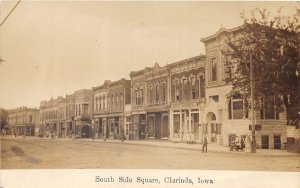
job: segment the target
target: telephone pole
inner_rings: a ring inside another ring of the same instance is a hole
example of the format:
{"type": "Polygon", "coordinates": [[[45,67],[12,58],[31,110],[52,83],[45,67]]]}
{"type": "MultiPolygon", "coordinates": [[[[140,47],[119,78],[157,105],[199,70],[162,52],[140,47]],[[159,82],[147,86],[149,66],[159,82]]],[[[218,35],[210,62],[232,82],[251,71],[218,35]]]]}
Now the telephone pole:
{"type": "Polygon", "coordinates": [[[253,88],[254,90],[253,81],[253,66],[252,57],[252,53],[250,50],[250,59],[249,57],[250,61],[250,84],[251,100],[251,126],[252,132],[251,132],[252,137],[251,152],[252,153],[256,153],[256,147],[255,130],[255,121],[254,114],[255,116],[254,103],[254,99],[253,88]]]}

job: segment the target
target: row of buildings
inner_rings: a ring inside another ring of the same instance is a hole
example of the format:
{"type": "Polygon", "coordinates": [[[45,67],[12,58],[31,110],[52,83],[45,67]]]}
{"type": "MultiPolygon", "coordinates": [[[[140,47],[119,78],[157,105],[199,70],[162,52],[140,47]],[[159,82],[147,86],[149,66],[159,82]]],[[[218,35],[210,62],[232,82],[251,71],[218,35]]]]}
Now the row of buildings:
{"type": "Polygon", "coordinates": [[[72,94],[40,102],[40,109],[21,108],[9,110],[9,122],[12,134],[34,135],[38,134],[51,135],[57,137],[70,137],[112,139],[142,140],[147,139],[164,139],[172,141],[201,143],[203,136],[208,136],[210,142],[214,142],[228,147],[232,136],[246,137],[251,135],[252,127],[255,128],[257,147],[282,149],[289,139],[299,140],[299,128],[291,130],[287,125],[285,113],[276,112],[274,97],[265,97],[263,101],[263,108],[255,112],[254,116],[256,121],[255,126],[251,126],[250,114],[245,101],[238,95],[228,97],[232,86],[223,80],[231,76],[224,63],[221,48],[228,34],[235,35],[239,28],[229,29],[222,28],[213,35],[200,40],[205,44],[205,55],[200,55],[162,66],[156,63],[153,67],[148,67],[130,73],[130,80],[122,79],[115,81],[106,80],[103,84],[87,89],[78,90],[72,94]]]}

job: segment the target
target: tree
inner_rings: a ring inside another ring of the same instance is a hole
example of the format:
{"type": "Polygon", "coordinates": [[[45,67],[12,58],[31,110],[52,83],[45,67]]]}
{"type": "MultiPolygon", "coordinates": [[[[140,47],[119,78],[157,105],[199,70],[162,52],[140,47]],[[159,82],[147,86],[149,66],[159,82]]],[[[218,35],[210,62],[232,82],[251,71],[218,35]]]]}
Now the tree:
{"type": "MultiPolygon", "coordinates": [[[[287,118],[293,114],[292,111],[300,107],[300,63],[299,58],[300,54],[300,8],[296,8],[296,13],[291,16],[281,16],[279,9],[278,16],[269,19],[269,12],[265,9],[262,10],[258,9],[252,10],[250,19],[247,18],[243,12],[240,17],[244,20],[244,24],[241,29],[239,34],[234,37],[229,36],[222,51],[225,58],[225,65],[230,68],[226,70],[231,71],[231,77],[227,78],[226,81],[232,83],[233,88],[231,93],[232,95],[238,93],[242,95],[244,99],[249,100],[250,94],[250,56],[252,57],[253,69],[254,93],[255,101],[262,101],[262,96],[274,96],[276,100],[275,106],[278,111],[285,109],[287,110],[287,118]]],[[[262,107],[260,102],[256,102],[254,106],[257,109],[262,107]]]]}
{"type": "Polygon", "coordinates": [[[1,108],[0,111],[0,131],[2,131],[2,129],[5,129],[7,125],[7,120],[8,114],[6,110],[1,108]]]}

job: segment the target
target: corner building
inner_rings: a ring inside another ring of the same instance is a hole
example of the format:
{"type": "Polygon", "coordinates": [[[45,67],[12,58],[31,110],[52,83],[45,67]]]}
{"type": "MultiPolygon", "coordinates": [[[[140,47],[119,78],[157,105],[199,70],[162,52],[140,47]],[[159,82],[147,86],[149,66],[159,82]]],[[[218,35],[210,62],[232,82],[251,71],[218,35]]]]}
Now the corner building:
{"type": "MultiPolygon", "coordinates": [[[[225,58],[220,51],[229,37],[235,38],[241,35],[242,27],[238,27],[231,29],[222,28],[213,35],[200,40],[205,44],[206,62],[206,72],[205,76],[206,94],[206,104],[203,113],[203,123],[205,131],[209,138],[209,142],[214,142],[225,146],[229,145],[231,136],[235,136],[244,137],[251,136],[251,129],[252,131],[250,109],[246,108],[246,104],[251,101],[244,101],[239,94],[229,97],[232,88],[231,84],[224,81],[227,78],[231,76],[232,71],[230,71],[231,67],[226,67],[224,60],[225,58]]],[[[283,147],[287,140],[286,135],[286,118],[285,113],[280,113],[276,111],[274,97],[270,96],[263,96],[263,108],[256,111],[254,115],[256,123],[253,127],[255,130],[255,136],[258,148],[262,148],[279,149],[283,147]]]]}

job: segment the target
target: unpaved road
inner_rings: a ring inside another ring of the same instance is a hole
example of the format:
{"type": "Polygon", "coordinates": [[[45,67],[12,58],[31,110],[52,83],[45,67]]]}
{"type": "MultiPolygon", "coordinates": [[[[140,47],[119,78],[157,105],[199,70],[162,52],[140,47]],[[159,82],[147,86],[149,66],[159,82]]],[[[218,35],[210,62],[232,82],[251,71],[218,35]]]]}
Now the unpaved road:
{"type": "Polygon", "coordinates": [[[266,156],[236,155],[228,153],[209,153],[205,155],[196,150],[192,150],[172,148],[137,145],[122,143],[111,143],[100,141],[87,141],[75,140],[53,139],[21,138],[15,138],[1,137],[1,169],[53,169],[63,168],[65,169],[76,168],[119,169],[187,169],[210,170],[241,170],[286,171],[300,171],[300,155],[292,156],[282,156],[274,157],[266,156]]]}

